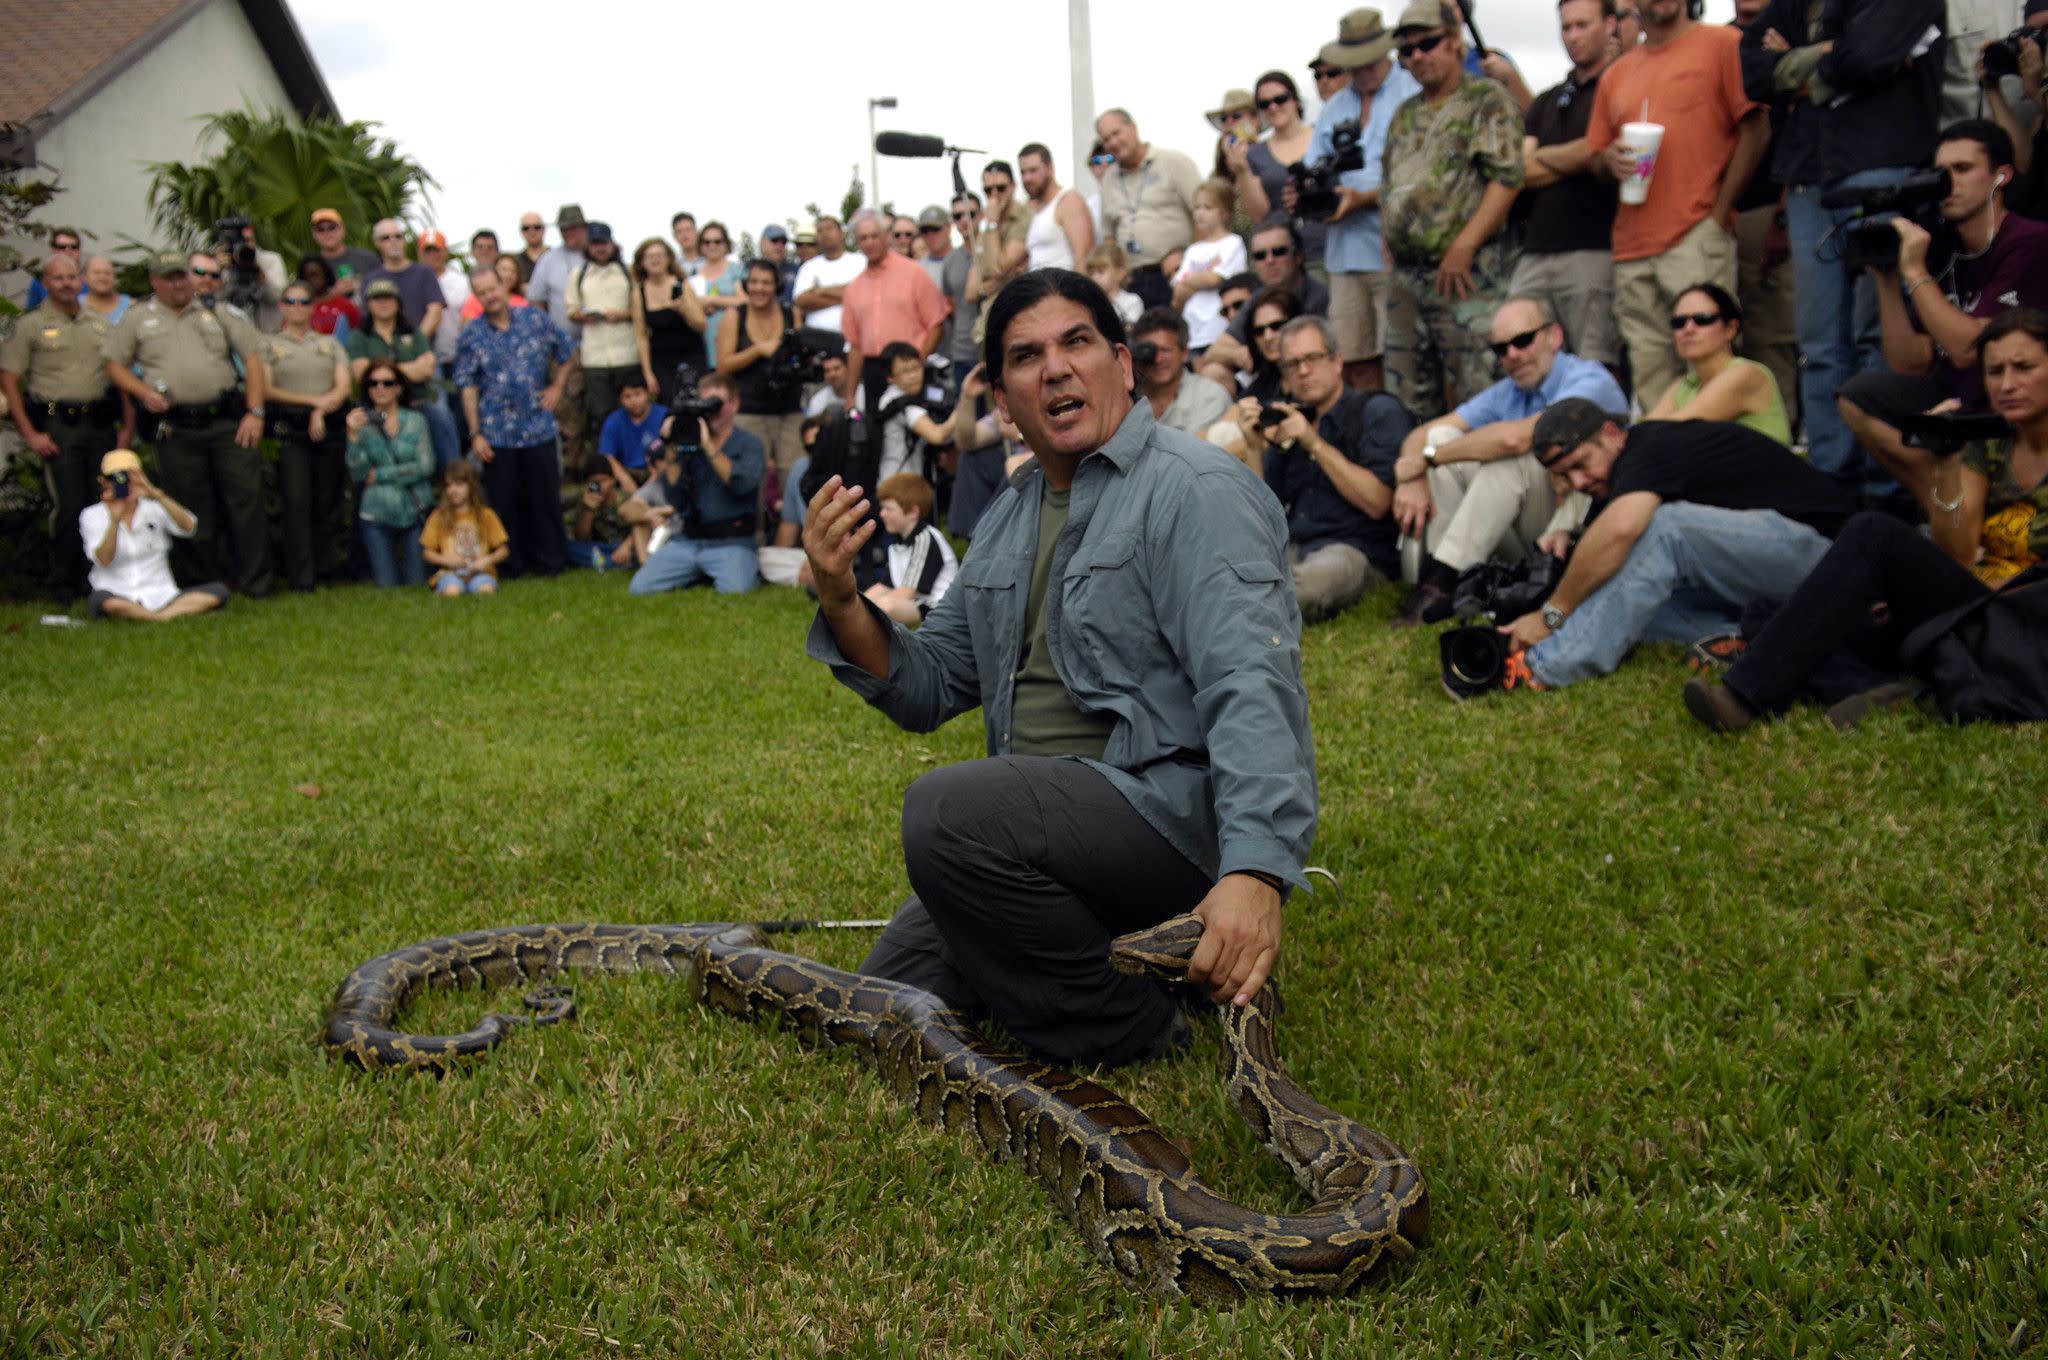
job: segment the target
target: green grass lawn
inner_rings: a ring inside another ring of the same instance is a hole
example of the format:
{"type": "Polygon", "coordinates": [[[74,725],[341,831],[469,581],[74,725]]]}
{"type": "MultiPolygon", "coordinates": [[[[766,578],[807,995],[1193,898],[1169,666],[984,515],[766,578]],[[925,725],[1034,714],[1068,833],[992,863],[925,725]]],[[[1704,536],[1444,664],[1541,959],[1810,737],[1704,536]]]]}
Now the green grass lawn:
{"type": "MultiPolygon", "coordinates": [[[[549,919],[683,920],[883,914],[906,889],[896,848],[900,791],[932,765],[979,754],[976,716],[924,738],[895,731],[800,654],[810,607],[791,592],[628,600],[619,576],[584,576],[460,602],[355,589],[278,600],[171,627],[39,628],[34,606],[0,607],[6,796],[1,831],[0,1355],[1622,1355],[1990,1355],[2040,1351],[2048,1284],[2046,731],[1948,728],[1906,712],[1839,736],[1811,712],[1737,740],[1709,738],[1683,713],[1675,653],[1651,650],[1605,682],[1453,706],[1435,687],[1433,639],[1389,633],[1385,600],[1306,635],[1324,807],[1315,855],[1345,889],[1289,908],[1282,1047],[1306,1089],[1404,1143],[1431,1181],[1434,1238],[1413,1264],[1353,1300],[1201,1313],[1125,1293],[1023,1174],[914,1119],[855,1061],[701,1008],[671,979],[582,983],[576,1022],[521,1034],[462,1077],[374,1078],[330,1061],[316,1040],[335,983],[372,954],[457,929],[549,919]]],[[[1190,1056],[1112,1081],[1181,1135],[1227,1191],[1268,1208],[1294,1205],[1293,1186],[1230,1112],[1207,1035],[1190,1056]]],[[[471,993],[434,996],[412,1015],[419,1028],[464,1027],[488,1003],[471,993]]],[[[791,936],[793,947],[850,966],[865,936],[791,936]]]]}

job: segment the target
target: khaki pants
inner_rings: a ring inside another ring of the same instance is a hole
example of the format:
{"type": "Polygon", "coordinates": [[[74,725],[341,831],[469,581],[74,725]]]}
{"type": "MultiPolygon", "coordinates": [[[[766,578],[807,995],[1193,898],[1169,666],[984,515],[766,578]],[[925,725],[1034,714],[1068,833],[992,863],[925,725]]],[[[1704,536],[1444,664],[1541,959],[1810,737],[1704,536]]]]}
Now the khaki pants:
{"type": "Polygon", "coordinates": [[[1692,285],[1711,281],[1734,295],[1738,283],[1736,238],[1709,217],[1696,224],[1679,242],[1660,255],[1615,264],[1617,322],[1632,368],[1635,401],[1644,413],[1652,409],[1682,372],[1672,341],[1668,318],[1678,297],[1692,285]]]}
{"type": "Polygon", "coordinates": [[[1426,542],[1431,557],[1459,573],[1496,556],[1512,561],[1531,556],[1556,507],[1548,474],[1532,454],[1483,462],[1460,460],[1429,469],[1426,480],[1437,512],[1428,527],[1426,542]]]}
{"type": "Polygon", "coordinates": [[[804,453],[801,430],[804,418],[801,412],[778,415],[759,415],[742,412],[735,417],[736,426],[753,434],[764,443],[767,456],[785,480],[796,462],[804,453]]]}
{"type": "Polygon", "coordinates": [[[1329,276],[1330,297],[1327,317],[1337,329],[1342,361],[1349,363],[1377,359],[1382,356],[1387,297],[1385,273],[1341,272],[1329,276]]]}
{"type": "Polygon", "coordinates": [[[1305,555],[1300,553],[1298,545],[1289,545],[1293,579],[1299,607],[1305,623],[1330,617],[1357,602],[1371,586],[1383,583],[1385,579],[1360,550],[1347,544],[1335,543],[1324,545],[1305,555]]]}
{"type": "Polygon", "coordinates": [[[1604,249],[1521,255],[1508,286],[1508,296],[1537,299],[1550,306],[1565,331],[1567,349],[1574,354],[1617,368],[1622,352],[1615,320],[1615,266],[1611,254],[1604,249]]]}
{"type": "Polygon", "coordinates": [[[1796,427],[1800,410],[1799,389],[1799,362],[1794,305],[1794,266],[1789,255],[1765,265],[1765,241],[1778,211],[1776,204],[1768,204],[1741,213],[1738,219],[1738,288],[1736,294],[1745,314],[1737,348],[1740,355],[1765,365],[1771,372],[1796,427]]]}

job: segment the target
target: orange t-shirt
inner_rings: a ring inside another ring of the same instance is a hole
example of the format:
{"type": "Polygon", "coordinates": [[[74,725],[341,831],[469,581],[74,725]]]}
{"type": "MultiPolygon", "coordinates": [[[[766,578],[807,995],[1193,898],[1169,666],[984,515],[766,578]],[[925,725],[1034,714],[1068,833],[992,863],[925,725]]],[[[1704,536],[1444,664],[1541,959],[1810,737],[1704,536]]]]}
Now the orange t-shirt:
{"type": "Polygon", "coordinates": [[[1701,23],[1680,38],[1655,49],[1643,45],[1619,58],[1602,76],[1597,87],[1597,103],[1587,131],[1588,148],[1599,153],[1618,137],[1623,124],[1641,120],[1647,100],[1648,120],[1665,128],[1645,203],[1639,205],[1621,204],[1613,225],[1613,256],[1618,262],[1649,258],[1670,249],[1711,212],[1736,143],[1738,122],[1750,111],[1761,107],[1744,92],[1739,55],[1741,29],[1701,23]]]}

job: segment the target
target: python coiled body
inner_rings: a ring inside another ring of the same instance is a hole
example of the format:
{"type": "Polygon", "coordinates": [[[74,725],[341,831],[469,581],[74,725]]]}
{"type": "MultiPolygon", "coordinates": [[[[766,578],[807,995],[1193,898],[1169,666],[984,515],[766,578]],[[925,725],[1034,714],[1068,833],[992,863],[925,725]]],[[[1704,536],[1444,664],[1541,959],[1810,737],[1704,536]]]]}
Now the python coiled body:
{"type": "MultiPolygon", "coordinates": [[[[511,926],[432,940],[373,959],[341,983],[324,1035],[333,1051],[363,1067],[443,1071],[491,1048],[517,1025],[561,1019],[573,1012],[565,991],[546,991],[529,998],[533,1016],[489,1015],[463,1035],[420,1036],[392,1027],[420,988],[540,982],[571,972],[656,972],[693,975],[700,1000],[743,1018],[783,1015],[809,1042],[856,1049],[928,1122],[973,1133],[990,1153],[1033,1173],[1102,1259],[1132,1286],[1154,1295],[1225,1305],[1249,1296],[1346,1295],[1421,1245],[1429,1221],[1427,1189],[1413,1161],[1387,1138],[1313,1101],[1290,1080],[1274,1049],[1275,987],[1268,985],[1253,1004],[1223,1011],[1232,1100],[1270,1150],[1285,1163],[1313,1202],[1303,1213],[1273,1215],[1241,1207],[1207,1187],[1181,1150],[1144,1113],[1093,1080],[991,1047],[963,1014],[921,989],[854,974],[767,947],[757,926],[724,924],[580,925],[511,926]]],[[[1202,930],[1190,915],[1115,941],[1111,963],[1122,971],[1182,977],[1202,930]]]]}

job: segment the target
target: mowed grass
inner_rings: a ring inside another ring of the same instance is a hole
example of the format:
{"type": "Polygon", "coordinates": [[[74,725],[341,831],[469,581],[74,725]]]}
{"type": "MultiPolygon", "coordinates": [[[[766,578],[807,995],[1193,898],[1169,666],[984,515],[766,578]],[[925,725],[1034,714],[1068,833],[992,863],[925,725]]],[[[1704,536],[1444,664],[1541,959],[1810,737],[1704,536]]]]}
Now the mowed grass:
{"type": "MultiPolygon", "coordinates": [[[[2048,1279],[2046,734],[1887,715],[1844,737],[1808,713],[1735,742],[1703,735],[1680,709],[1676,654],[1652,649],[1612,678],[1563,693],[1450,704],[1435,687],[1433,639],[1390,634],[1382,600],[1305,637],[1324,809],[1315,856],[1344,886],[1289,907],[1282,1048],[1311,1093],[1403,1142],[1430,1179],[1435,1235],[1415,1263],[1352,1300],[1200,1313],[1126,1293],[1023,1174],[916,1120],[858,1063],[704,1009],[668,978],[583,982],[574,1023],[520,1033],[469,1073],[445,1080],[366,1075],[330,1061],[316,1040],[335,983],[372,955],[446,931],[545,919],[683,920],[884,914],[905,890],[896,843],[901,790],[927,768],[980,753],[976,716],[924,737],[897,732],[801,656],[810,607],[789,592],[628,600],[620,578],[583,576],[466,602],[353,589],[250,605],[173,628],[40,629],[29,605],[0,609],[1,730],[8,770],[1,852],[0,1354],[117,1356],[318,1355],[1997,1355],[2040,1352],[2048,1279]]],[[[1185,1058],[1111,1080],[1183,1136],[1218,1183],[1264,1208],[1298,1201],[1227,1106],[1210,1036],[1185,1058]]],[[[508,997],[436,995],[410,1017],[420,1028],[459,1028],[508,997]]],[[[814,932],[792,947],[851,966],[866,938],[814,932]]]]}

